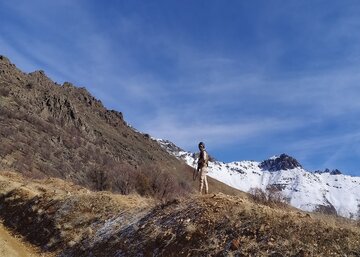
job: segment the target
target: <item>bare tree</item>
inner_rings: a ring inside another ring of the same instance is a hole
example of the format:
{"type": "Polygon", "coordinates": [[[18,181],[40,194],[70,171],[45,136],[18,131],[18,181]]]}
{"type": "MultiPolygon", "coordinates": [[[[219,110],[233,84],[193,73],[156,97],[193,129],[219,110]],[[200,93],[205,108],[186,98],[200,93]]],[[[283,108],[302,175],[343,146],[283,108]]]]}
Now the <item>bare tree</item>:
{"type": "Polygon", "coordinates": [[[93,169],[90,176],[94,186],[95,190],[102,191],[108,189],[108,177],[106,172],[104,169],[100,169],[94,168],[96,169],[93,169]]]}

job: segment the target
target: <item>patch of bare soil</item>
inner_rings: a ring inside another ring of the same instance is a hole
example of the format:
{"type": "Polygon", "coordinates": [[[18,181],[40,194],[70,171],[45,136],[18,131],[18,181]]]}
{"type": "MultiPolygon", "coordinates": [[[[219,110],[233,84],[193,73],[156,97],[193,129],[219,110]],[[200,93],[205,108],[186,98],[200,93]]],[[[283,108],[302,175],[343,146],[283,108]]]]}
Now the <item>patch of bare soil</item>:
{"type": "Polygon", "coordinates": [[[21,234],[24,238],[33,244],[41,247],[43,251],[64,257],[143,256],[290,256],[298,257],[304,256],[360,256],[360,226],[356,222],[341,218],[304,212],[284,206],[268,206],[255,203],[249,198],[241,196],[231,196],[219,193],[202,196],[194,194],[187,198],[179,198],[165,203],[161,203],[135,195],[128,196],[116,195],[106,192],[96,193],[58,179],[31,181],[13,173],[0,173],[0,214],[6,226],[21,234]]]}
{"type": "Polygon", "coordinates": [[[2,223],[0,223],[0,256],[5,257],[45,257],[45,255],[43,254],[38,253],[38,251],[28,244],[24,243],[20,238],[13,235],[4,227],[2,223]]]}

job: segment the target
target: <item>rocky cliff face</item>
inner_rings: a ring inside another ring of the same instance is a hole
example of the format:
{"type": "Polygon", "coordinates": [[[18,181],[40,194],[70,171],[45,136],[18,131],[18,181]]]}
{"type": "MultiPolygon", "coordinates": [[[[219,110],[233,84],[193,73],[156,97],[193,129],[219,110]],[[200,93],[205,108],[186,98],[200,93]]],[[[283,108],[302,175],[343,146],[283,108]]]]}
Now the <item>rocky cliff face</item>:
{"type": "Polygon", "coordinates": [[[341,175],[342,173],[340,170],[336,169],[331,170],[327,168],[323,171],[319,170],[317,170],[314,172],[320,174],[327,173],[331,175],[341,175]]]}
{"type": "Polygon", "coordinates": [[[302,168],[302,167],[298,161],[294,158],[285,154],[281,154],[280,156],[277,156],[267,160],[261,162],[259,166],[264,170],[275,171],[283,170],[287,170],[297,168],[302,168]]]}
{"type": "Polygon", "coordinates": [[[0,56],[0,168],[19,171],[33,177],[56,176],[99,190],[112,190],[127,194],[135,191],[145,195],[161,195],[171,194],[167,187],[173,187],[172,192],[182,193],[191,191],[193,187],[189,167],[170,155],[148,136],[138,132],[127,125],[121,112],[106,109],[100,101],[96,99],[84,88],[79,88],[66,81],[62,86],[47,77],[44,71],[37,71],[27,74],[21,71],[4,56],[0,56]]]}

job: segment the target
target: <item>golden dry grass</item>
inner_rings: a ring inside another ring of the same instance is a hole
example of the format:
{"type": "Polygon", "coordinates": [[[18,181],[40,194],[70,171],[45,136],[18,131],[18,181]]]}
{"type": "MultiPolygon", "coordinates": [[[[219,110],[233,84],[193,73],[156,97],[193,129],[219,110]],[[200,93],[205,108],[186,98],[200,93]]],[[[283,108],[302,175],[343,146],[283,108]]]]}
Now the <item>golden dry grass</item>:
{"type": "Polygon", "coordinates": [[[113,194],[109,192],[92,192],[86,189],[59,179],[31,180],[14,173],[2,172],[0,176],[0,202],[2,209],[1,215],[5,225],[22,234],[30,242],[41,247],[44,251],[72,256],[96,256],[245,256],[360,256],[360,228],[355,221],[321,214],[307,213],[288,206],[270,206],[254,203],[247,195],[230,195],[219,193],[201,196],[196,194],[163,203],[136,195],[125,196],[113,194]]]}

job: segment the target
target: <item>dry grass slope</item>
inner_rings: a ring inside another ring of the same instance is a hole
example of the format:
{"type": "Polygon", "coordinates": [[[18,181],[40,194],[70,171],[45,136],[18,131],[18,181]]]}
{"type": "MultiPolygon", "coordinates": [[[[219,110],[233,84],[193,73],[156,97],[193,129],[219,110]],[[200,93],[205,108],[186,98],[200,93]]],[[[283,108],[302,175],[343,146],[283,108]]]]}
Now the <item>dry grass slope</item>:
{"type": "Polygon", "coordinates": [[[323,215],[305,213],[285,206],[277,208],[255,203],[245,196],[231,196],[220,193],[203,196],[195,195],[162,203],[136,195],[123,196],[105,192],[92,192],[86,189],[59,179],[30,180],[15,173],[2,172],[0,176],[0,195],[1,217],[6,225],[26,237],[28,241],[57,256],[192,256],[360,256],[360,227],[354,221],[323,215]]]}

